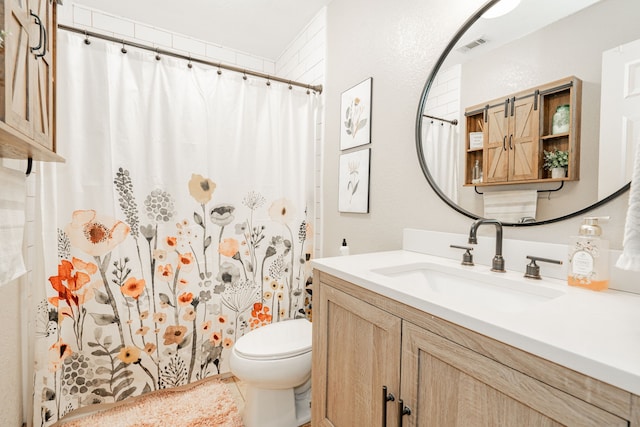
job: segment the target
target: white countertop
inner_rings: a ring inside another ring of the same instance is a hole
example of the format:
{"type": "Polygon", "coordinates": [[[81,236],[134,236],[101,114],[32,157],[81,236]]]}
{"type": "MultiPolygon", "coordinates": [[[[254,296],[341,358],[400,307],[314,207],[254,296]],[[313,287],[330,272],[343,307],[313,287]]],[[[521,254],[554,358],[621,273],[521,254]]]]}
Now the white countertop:
{"type": "Polygon", "coordinates": [[[504,273],[491,272],[486,265],[461,266],[459,261],[407,250],[392,251],[312,260],[312,267],[454,323],[633,393],[640,396],[640,295],[612,290],[597,292],[568,286],[565,281],[554,279],[533,280],[523,278],[522,272],[508,271],[504,273]],[[416,291],[415,286],[401,285],[398,280],[371,271],[382,268],[423,262],[438,263],[450,268],[466,269],[484,277],[506,278],[523,281],[528,284],[562,291],[563,295],[515,312],[487,309],[462,299],[443,298],[433,293],[416,291]]]}

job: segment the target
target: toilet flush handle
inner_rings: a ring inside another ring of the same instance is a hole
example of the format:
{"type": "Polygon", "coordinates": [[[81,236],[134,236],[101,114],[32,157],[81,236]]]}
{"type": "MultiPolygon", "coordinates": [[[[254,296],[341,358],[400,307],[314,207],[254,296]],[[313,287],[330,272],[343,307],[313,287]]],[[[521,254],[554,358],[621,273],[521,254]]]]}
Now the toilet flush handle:
{"type": "Polygon", "coordinates": [[[382,411],[382,426],[385,427],[387,426],[387,403],[390,401],[394,401],[395,399],[394,395],[392,393],[388,393],[388,389],[387,386],[383,386],[382,389],[382,404],[383,402],[382,411]]]}

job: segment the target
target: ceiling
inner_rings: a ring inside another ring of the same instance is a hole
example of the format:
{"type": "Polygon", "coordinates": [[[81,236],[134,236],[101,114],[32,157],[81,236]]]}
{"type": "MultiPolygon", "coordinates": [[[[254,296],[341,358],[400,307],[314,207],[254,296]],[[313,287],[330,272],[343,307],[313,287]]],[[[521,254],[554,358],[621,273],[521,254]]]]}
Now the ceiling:
{"type": "Polygon", "coordinates": [[[72,0],[72,2],[84,6],[202,40],[235,49],[271,60],[275,60],[323,7],[332,0],[134,0],[72,0]]]}
{"type": "Polygon", "coordinates": [[[468,60],[473,59],[509,41],[515,40],[571,15],[602,0],[598,0],[556,0],[522,0],[516,9],[505,15],[492,19],[480,18],[473,25],[461,38],[447,58],[447,64],[463,63],[468,60]],[[476,49],[467,50],[462,47],[478,39],[482,39],[486,42],[476,49]]]}

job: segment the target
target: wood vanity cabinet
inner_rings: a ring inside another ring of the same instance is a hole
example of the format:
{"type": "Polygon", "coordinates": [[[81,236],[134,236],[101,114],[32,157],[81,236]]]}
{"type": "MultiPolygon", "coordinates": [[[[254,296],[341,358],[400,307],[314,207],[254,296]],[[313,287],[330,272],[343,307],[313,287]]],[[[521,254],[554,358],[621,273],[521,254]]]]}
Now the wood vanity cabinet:
{"type": "Polygon", "coordinates": [[[312,425],[325,427],[384,426],[396,427],[405,426],[471,427],[478,426],[623,426],[640,427],[640,397],[469,330],[453,324],[330,275],[316,270],[314,274],[313,364],[312,377],[313,388],[312,425]],[[401,409],[409,413],[401,416],[401,409]]]}
{"type": "Polygon", "coordinates": [[[569,77],[478,105],[465,109],[466,125],[465,179],[465,185],[483,186],[501,184],[520,184],[530,182],[543,182],[552,180],[543,168],[543,152],[555,149],[569,151],[569,164],[566,177],[557,180],[579,180],[579,141],[581,101],[581,81],[574,77],[569,77]],[[554,113],[559,105],[569,105],[570,117],[570,131],[552,135],[552,122],[554,113]],[[482,165],[483,179],[482,183],[472,183],[472,170],[477,160],[482,165]],[[470,142],[470,132],[482,133],[483,147],[473,148],[470,142]]]}
{"type": "Polygon", "coordinates": [[[56,0],[6,0],[1,2],[2,28],[6,33],[4,47],[0,49],[0,120],[0,157],[49,161],[65,161],[55,151],[55,58],[56,36],[56,0]]]}
{"type": "Polygon", "coordinates": [[[387,387],[390,393],[398,393],[400,384],[401,319],[377,307],[373,306],[335,288],[322,285],[318,293],[314,292],[313,346],[312,380],[313,388],[312,417],[314,426],[382,426],[383,410],[388,409],[387,417],[392,419],[396,411],[395,405],[383,405],[382,397],[383,387],[387,387]]]}

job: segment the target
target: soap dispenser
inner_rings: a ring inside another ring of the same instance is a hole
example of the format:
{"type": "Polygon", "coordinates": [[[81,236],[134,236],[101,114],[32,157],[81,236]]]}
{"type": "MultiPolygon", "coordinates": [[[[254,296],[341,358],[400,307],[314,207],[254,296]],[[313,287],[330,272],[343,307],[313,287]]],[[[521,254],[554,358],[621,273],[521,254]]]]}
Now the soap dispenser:
{"type": "Polygon", "coordinates": [[[343,238],[343,240],[339,250],[341,256],[345,256],[349,255],[350,249],[349,251],[349,246],[348,246],[345,238],[343,238]]]}
{"type": "Polygon", "coordinates": [[[609,242],[601,237],[602,233],[602,229],[598,224],[598,220],[608,220],[610,217],[585,217],[579,231],[579,235],[571,237],[569,244],[568,265],[568,284],[572,286],[576,286],[598,291],[607,289],[609,285],[609,242]]]}

